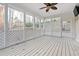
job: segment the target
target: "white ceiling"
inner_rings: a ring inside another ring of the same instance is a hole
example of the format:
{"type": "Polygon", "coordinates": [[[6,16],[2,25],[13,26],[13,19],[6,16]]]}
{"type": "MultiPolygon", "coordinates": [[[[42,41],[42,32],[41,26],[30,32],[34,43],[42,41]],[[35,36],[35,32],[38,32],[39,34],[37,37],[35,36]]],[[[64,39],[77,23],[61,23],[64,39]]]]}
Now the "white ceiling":
{"type": "Polygon", "coordinates": [[[76,3],[59,3],[56,5],[58,9],[56,10],[50,10],[50,11],[46,13],[45,10],[45,9],[40,10],[40,8],[46,6],[42,3],[20,3],[18,4],[17,2],[16,4],[12,4],[19,7],[25,10],[27,10],[35,14],[36,15],[43,17],[46,17],[54,15],[61,14],[69,12],[73,12],[74,6],[75,8],[76,3]]]}

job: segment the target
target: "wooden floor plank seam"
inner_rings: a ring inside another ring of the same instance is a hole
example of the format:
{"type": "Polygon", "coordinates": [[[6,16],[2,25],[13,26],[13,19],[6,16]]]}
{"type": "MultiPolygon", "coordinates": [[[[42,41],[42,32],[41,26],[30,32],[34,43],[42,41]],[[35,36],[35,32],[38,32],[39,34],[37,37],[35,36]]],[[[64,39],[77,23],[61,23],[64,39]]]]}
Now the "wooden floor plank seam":
{"type": "Polygon", "coordinates": [[[58,42],[56,42],[55,45],[52,50],[53,50],[52,52],[52,56],[53,55],[58,44],[58,42]]]}
{"type": "Polygon", "coordinates": [[[56,56],[57,54],[59,44],[60,46],[60,41],[62,40],[58,40],[58,42],[56,43],[58,43],[53,54],[53,56],[56,56]]]}
{"type": "Polygon", "coordinates": [[[71,56],[70,51],[68,40],[67,39],[67,44],[69,55],[70,56],[71,56]]]}
{"type": "Polygon", "coordinates": [[[70,43],[72,47],[74,55],[75,56],[79,55],[78,54],[78,52],[73,48],[75,48],[74,44],[72,44],[71,40],[70,43]]]}
{"type": "Polygon", "coordinates": [[[71,51],[70,49],[71,53],[71,56],[75,56],[73,49],[71,45],[70,40],[69,41],[70,47],[71,51]]]}
{"type": "MultiPolygon", "coordinates": [[[[52,46],[53,43],[50,42],[52,46]]],[[[44,55],[45,50],[43,53],[44,55]]],[[[56,40],[52,40],[54,41],[56,40]]],[[[56,42],[54,42],[54,43],[55,43],[56,42]]]]}
{"type": "Polygon", "coordinates": [[[57,56],[58,56],[59,50],[61,43],[61,39],[58,47],[58,49],[56,55],[57,56]]]}
{"type": "Polygon", "coordinates": [[[62,42],[61,40],[60,45],[58,50],[58,54],[56,55],[61,56],[61,50],[62,52],[61,48],[62,42]]]}
{"type": "Polygon", "coordinates": [[[55,42],[53,40],[52,43],[50,42],[50,45],[51,45],[50,49],[49,49],[48,53],[45,55],[48,56],[53,48],[53,46],[54,46],[55,42]],[[54,43],[52,44],[52,43],[54,43]]]}
{"type": "MultiPolygon", "coordinates": [[[[44,46],[44,47],[47,46],[47,42],[44,46]]],[[[44,43],[44,42],[43,41],[43,43],[44,43]]],[[[41,44],[41,46],[42,46],[42,45],[41,44]]]]}
{"type": "Polygon", "coordinates": [[[52,49],[50,50],[49,54],[51,57],[52,53],[51,51],[52,51],[54,47],[56,42],[55,41],[54,39],[52,46],[52,49]]]}
{"type": "MultiPolygon", "coordinates": [[[[49,46],[47,53],[44,55],[47,56],[50,50],[51,48],[52,50],[52,45],[49,39],[50,44],[50,48],[49,46]]],[[[53,41],[52,43],[54,43],[53,41]]]]}

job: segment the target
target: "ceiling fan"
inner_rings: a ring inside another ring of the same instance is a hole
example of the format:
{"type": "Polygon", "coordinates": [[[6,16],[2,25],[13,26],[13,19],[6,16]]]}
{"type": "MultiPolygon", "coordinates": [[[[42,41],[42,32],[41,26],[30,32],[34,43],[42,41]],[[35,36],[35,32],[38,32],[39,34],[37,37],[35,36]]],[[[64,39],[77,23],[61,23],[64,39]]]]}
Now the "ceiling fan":
{"type": "Polygon", "coordinates": [[[46,7],[46,11],[47,13],[50,9],[54,10],[57,10],[57,7],[54,5],[57,5],[57,3],[45,3],[43,4],[47,6],[40,8],[41,9],[45,9],[46,7]]]}

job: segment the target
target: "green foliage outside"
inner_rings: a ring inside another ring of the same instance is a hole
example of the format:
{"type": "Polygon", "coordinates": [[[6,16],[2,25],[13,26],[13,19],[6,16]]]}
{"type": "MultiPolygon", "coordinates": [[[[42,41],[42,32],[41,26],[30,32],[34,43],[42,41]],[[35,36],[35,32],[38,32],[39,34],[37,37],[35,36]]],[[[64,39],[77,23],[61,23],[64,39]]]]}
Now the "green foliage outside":
{"type": "Polygon", "coordinates": [[[26,22],[25,27],[32,27],[34,25],[31,23],[27,23],[26,22]]]}
{"type": "Polygon", "coordinates": [[[39,24],[37,23],[36,22],[35,27],[39,28],[39,24]]]}
{"type": "MultiPolygon", "coordinates": [[[[27,23],[26,22],[25,27],[32,27],[33,25],[33,23],[27,23]]],[[[38,28],[39,28],[39,24],[37,23],[35,23],[35,27],[38,28]]],[[[41,23],[41,27],[43,27],[43,23],[41,23]]]]}

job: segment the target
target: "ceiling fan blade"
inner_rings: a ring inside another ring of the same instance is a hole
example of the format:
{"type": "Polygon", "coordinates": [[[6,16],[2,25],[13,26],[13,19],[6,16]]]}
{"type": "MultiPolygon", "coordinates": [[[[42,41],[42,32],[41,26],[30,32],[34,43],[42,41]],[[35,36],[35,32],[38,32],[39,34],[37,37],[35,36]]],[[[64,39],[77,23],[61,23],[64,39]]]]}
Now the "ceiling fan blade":
{"type": "Polygon", "coordinates": [[[45,7],[39,8],[42,9],[47,8],[46,11],[47,13],[50,9],[57,10],[57,7],[53,5],[59,4],[57,3],[44,3],[43,4],[47,6],[45,7]]]}
{"type": "Polygon", "coordinates": [[[57,3],[51,3],[51,5],[55,5],[59,3],[57,3]]]}
{"type": "Polygon", "coordinates": [[[47,7],[46,12],[48,12],[50,8],[48,8],[47,7]]]}
{"type": "Polygon", "coordinates": [[[52,5],[51,9],[56,10],[57,10],[57,7],[53,6],[52,5]]]}
{"type": "Polygon", "coordinates": [[[48,3],[44,3],[46,6],[50,6],[52,4],[48,3]]]}
{"type": "Polygon", "coordinates": [[[43,8],[39,8],[42,9],[47,8],[45,7],[41,7],[43,8]]]}

